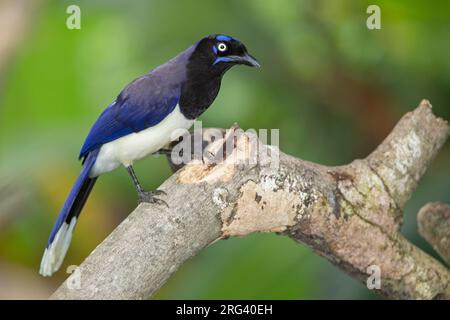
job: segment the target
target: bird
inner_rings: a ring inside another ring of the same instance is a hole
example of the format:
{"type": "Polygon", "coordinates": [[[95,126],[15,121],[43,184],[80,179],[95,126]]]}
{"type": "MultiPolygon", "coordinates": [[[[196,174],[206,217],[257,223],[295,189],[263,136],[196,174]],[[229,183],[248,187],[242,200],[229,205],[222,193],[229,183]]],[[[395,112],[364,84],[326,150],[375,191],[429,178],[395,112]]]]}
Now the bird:
{"type": "Polygon", "coordinates": [[[158,205],[166,202],[157,197],[166,194],[161,190],[145,191],[141,185],[133,168],[134,162],[162,150],[167,144],[179,138],[176,132],[189,129],[197,118],[213,103],[219,92],[223,75],[235,65],[245,65],[259,68],[260,64],[253,56],[249,54],[245,45],[237,39],[223,34],[215,34],[204,37],[170,60],[131,82],[122,90],[116,98],[101,114],[93,125],[82,146],[79,157],[82,162],[81,171],[65,201],[51,232],[41,261],[39,273],[44,276],[51,276],[60,268],[70,245],[73,231],[83,207],[98,177],[122,166],[126,168],[137,191],[139,201],[158,205]]]}

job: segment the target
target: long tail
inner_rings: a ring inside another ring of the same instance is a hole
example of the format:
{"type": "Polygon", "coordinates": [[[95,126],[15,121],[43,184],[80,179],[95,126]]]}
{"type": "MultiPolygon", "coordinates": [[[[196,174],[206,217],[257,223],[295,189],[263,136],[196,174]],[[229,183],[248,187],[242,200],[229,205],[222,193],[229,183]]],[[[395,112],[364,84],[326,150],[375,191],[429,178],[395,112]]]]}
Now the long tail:
{"type": "Polygon", "coordinates": [[[51,232],[50,237],[42,258],[39,273],[44,276],[50,276],[59,269],[62,263],[70,244],[72,233],[80,213],[95,183],[96,178],[90,178],[89,174],[97,158],[98,150],[94,150],[85,159],[81,172],[68,196],[51,232]]]}

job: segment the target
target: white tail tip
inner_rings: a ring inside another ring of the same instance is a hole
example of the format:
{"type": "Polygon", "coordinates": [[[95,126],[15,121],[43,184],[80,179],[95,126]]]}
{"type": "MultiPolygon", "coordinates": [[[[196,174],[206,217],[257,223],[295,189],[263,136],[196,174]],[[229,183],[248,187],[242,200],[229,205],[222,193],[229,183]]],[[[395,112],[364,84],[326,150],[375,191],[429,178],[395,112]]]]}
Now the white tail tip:
{"type": "Polygon", "coordinates": [[[63,261],[69,247],[71,241],[72,235],[73,230],[77,221],[77,217],[73,217],[68,225],[65,221],[61,226],[51,244],[45,249],[41,262],[40,269],[39,273],[44,276],[50,276],[54,274],[60,267],[63,261]]]}

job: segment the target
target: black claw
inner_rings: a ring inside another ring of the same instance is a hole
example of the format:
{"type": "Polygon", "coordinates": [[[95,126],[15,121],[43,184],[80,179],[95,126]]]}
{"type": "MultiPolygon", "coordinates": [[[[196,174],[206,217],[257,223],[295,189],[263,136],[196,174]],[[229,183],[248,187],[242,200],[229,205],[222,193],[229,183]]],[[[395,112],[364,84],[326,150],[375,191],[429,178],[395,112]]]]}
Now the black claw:
{"type": "Polygon", "coordinates": [[[160,190],[156,190],[154,191],[148,191],[150,192],[143,191],[138,194],[139,199],[139,203],[143,203],[142,202],[154,204],[164,205],[167,207],[169,207],[167,203],[163,200],[160,199],[155,196],[160,195],[166,195],[165,191],[160,190]]]}
{"type": "Polygon", "coordinates": [[[157,190],[153,191],[153,194],[156,195],[167,195],[167,193],[165,191],[161,190],[157,190]]]}
{"type": "Polygon", "coordinates": [[[168,209],[169,207],[169,205],[163,200],[156,198],[155,199],[155,203],[161,205],[165,205],[168,209]]]}

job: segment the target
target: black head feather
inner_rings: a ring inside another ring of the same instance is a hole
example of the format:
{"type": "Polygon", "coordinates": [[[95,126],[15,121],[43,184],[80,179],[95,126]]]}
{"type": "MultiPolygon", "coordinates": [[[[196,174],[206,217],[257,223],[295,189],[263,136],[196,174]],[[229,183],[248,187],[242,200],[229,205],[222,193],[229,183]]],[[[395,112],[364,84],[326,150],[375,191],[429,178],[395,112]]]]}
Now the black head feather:
{"type": "Polygon", "coordinates": [[[187,78],[182,88],[180,103],[181,110],[186,117],[191,119],[195,119],[209,107],[216,97],[219,91],[222,77],[226,71],[235,65],[241,64],[255,67],[259,67],[259,63],[247,51],[245,45],[235,38],[223,35],[209,35],[200,40],[194,47],[187,63],[187,78]]]}

